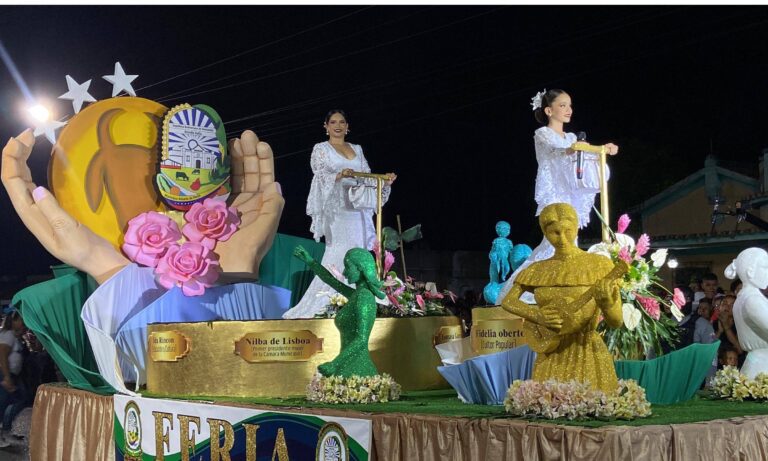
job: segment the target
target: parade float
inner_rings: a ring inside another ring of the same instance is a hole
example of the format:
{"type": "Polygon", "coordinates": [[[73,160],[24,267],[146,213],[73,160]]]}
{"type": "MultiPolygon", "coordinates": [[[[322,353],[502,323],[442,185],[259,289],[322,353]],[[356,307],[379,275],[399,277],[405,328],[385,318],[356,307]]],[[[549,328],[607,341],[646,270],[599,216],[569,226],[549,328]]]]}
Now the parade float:
{"type": "MultiPolygon", "coordinates": [[[[343,277],[325,274],[345,297],[329,299],[328,318],[284,320],[280,317],[308,284],[305,262],[315,273],[324,247],[312,241],[276,233],[282,206],[271,150],[250,131],[228,142],[220,116],[208,105],[183,105],[172,108],[136,96],[120,63],[107,81],[115,85],[112,98],[95,102],[86,85],[68,82],[76,114],[55,137],[63,122],[43,121],[35,132],[46,135],[53,147],[49,162],[49,193],[34,186],[26,162],[30,155],[47,155],[29,131],[11,140],[3,152],[3,182],[24,222],[53,255],[72,265],[52,280],[20,291],[13,301],[69,382],[41,386],[35,400],[30,448],[31,459],[179,459],[281,459],[357,460],[374,459],[558,459],[579,456],[600,459],[636,458],[685,459],[707,453],[717,458],[750,457],[767,451],[764,434],[767,410],[759,404],[694,398],[718,345],[694,346],[650,360],[615,360],[612,388],[596,389],[584,383],[531,380],[536,364],[560,346],[547,346],[559,330],[534,316],[509,314],[507,305],[474,309],[471,336],[464,340],[460,319],[440,312],[436,289],[420,292],[408,278],[391,275],[383,252],[351,255],[343,277]],[[73,240],[46,240],[64,229],[73,240]],[[376,319],[376,312],[395,309],[400,315],[376,319]],[[67,252],[72,242],[86,244],[85,252],[67,252]],[[111,257],[119,264],[99,271],[111,257]],[[374,298],[390,302],[382,308],[374,298]]],[[[598,305],[606,315],[598,320],[595,302],[588,298],[591,340],[606,340],[606,358],[641,359],[672,333],[649,335],[648,331],[668,331],[670,322],[648,290],[656,260],[643,259],[648,241],[632,242],[609,234],[586,258],[606,258],[590,274],[589,285],[623,261],[616,295],[598,305]]],[[[719,397],[765,399],[763,374],[748,383],[733,373],[718,376],[719,397]]],[[[553,279],[525,279],[528,287],[560,288],[553,279]]],[[[739,265],[745,277],[754,275],[755,257],[739,265]]],[[[764,289],[766,281],[758,277],[752,285],[764,289]]],[[[760,353],[759,331],[753,347],[760,353]]],[[[381,207],[377,232],[381,241],[381,207]]]]}

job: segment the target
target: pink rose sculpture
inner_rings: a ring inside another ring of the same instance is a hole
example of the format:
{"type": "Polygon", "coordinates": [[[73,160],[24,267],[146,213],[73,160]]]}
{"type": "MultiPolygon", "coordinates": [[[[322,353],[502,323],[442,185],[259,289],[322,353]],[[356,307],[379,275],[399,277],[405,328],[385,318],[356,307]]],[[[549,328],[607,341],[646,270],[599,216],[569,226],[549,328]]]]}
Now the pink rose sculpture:
{"type": "Polygon", "coordinates": [[[168,217],[155,211],[150,211],[139,215],[129,221],[122,248],[123,251],[130,260],[149,267],[156,267],[161,258],[165,255],[168,247],[177,243],[182,237],[181,233],[176,223],[168,217]]]}
{"type": "Polygon", "coordinates": [[[169,289],[175,286],[180,286],[184,295],[189,296],[203,295],[205,288],[212,286],[219,276],[219,266],[218,255],[201,243],[195,242],[186,242],[181,245],[174,245],[170,247],[155,269],[160,284],[165,288],[169,289]]]}
{"type": "Polygon", "coordinates": [[[192,242],[198,242],[211,250],[215,248],[217,241],[226,241],[237,231],[240,221],[235,207],[229,207],[222,201],[211,199],[206,199],[201,203],[195,203],[184,215],[186,222],[181,232],[192,242]]]}

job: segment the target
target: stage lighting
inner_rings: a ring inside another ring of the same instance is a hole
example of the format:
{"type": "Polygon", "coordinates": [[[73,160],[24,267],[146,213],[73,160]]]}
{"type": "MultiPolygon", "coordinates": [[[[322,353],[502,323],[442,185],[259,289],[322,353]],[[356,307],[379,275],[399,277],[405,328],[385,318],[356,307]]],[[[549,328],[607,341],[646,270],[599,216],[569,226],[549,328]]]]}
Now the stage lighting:
{"type": "Polygon", "coordinates": [[[668,260],[667,264],[670,269],[675,269],[677,268],[679,263],[678,262],[676,259],[673,258],[668,260]]]}
{"type": "Polygon", "coordinates": [[[41,122],[44,122],[48,120],[50,116],[49,110],[43,106],[38,104],[33,106],[28,109],[29,113],[31,114],[33,118],[41,122]]]}

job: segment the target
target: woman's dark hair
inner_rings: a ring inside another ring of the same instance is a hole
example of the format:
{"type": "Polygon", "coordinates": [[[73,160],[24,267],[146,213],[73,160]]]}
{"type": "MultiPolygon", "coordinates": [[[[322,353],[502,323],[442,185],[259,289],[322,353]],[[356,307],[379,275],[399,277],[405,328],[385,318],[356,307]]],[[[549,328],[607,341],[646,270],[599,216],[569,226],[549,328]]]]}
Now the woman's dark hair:
{"type": "Polygon", "coordinates": [[[325,118],[325,123],[329,123],[328,122],[333,115],[338,113],[338,114],[342,115],[347,122],[348,124],[349,120],[344,110],[340,109],[331,109],[327,114],[325,118]]]}
{"type": "Polygon", "coordinates": [[[742,283],[739,278],[737,278],[733,280],[730,285],[730,291],[733,293],[735,293],[736,289],[739,285],[742,285],[742,283]]]}
{"type": "Polygon", "coordinates": [[[548,117],[544,112],[544,108],[550,107],[556,98],[566,92],[561,89],[550,89],[545,92],[541,99],[541,106],[534,110],[534,116],[537,121],[542,125],[548,125],[548,117]]]}

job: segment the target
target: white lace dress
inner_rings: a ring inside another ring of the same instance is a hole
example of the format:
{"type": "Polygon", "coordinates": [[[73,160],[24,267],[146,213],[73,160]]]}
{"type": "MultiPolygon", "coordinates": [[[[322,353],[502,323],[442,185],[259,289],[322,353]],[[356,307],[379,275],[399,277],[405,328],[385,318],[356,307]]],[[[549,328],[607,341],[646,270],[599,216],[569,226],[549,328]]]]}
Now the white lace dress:
{"type": "MultiPolygon", "coordinates": [[[[599,154],[583,153],[583,170],[582,179],[577,179],[576,166],[577,155],[567,155],[565,150],[578,140],[574,133],[565,133],[564,137],[547,126],[536,129],[534,137],[536,155],[538,166],[535,189],[535,199],[537,203],[536,217],[547,206],[554,203],[568,203],[574,207],[578,215],[580,228],[586,227],[590,220],[590,215],[596,194],[600,192],[599,154]]],[[[542,242],[535,248],[529,257],[512,275],[503,285],[496,300],[496,305],[500,303],[512,287],[517,274],[534,262],[548,259],[554,255],[554,248],[544,237],[542,242]]],[[[522,299],[532,303],[532,295],[522,299]]],[[[607,177],[611,176],[606,166],[607,177]]]]}
{"type": "MultiPolygon", "coordinates": [[[[359,145],[349,143],[356,155],[349,160],[338,152],[327,141],[314,145],[310,163],[314,174],[307,202],[307,214],[313,219],[310,229],[315,240],[319,242],[321,237],[325,238],[326,248],[321,264],[337,275],[343,271],[343,258],[348,250],[356,247],[372,249],[376,238],[372,210],[355,210],[349,199],[348,192],[350,187],[358,184],[358,179],[345,178],[337,181],[336,176],[344,169],[349,168],[355,171],[370,172],[370,168],[359,145]]],[[[329,301],[329,296],[337,292],[315,276],[306,292],[300,301],[282,316],[287,319],[302,318],[312,318],[318,313],[324,310],[329,301]]],[[[390,192],[390,186],[384,185],[382,193],[383,204],[387,202],[390,192]]],[[[375,186],[375,181],[368,180],[368,184],[375,186]]]]}

